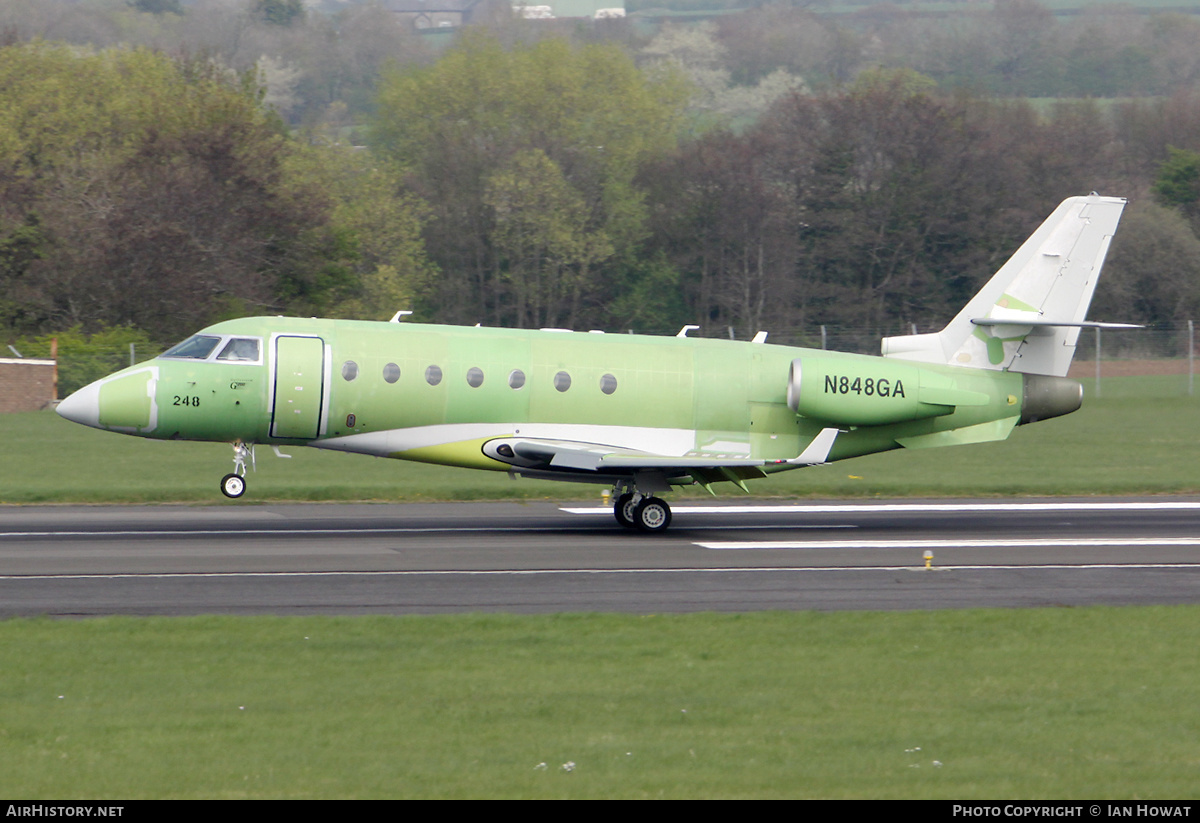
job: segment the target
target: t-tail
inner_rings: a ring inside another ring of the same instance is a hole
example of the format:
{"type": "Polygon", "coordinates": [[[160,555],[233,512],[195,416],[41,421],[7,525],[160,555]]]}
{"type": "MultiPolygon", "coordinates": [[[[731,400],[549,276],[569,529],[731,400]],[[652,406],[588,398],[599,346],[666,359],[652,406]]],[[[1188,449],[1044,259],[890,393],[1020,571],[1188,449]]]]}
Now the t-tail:
{"type": "MultiPolygon", "coordinates": [[[[882,355],[891,358],[1060,377],[1067,375],[1081,328],[1133,328],[1128,324],[1091,322],[1085,319],[1106,255],[1127,200],[1123,199],[1093,195],[1066,199],[941,332],[885,338],[882,342],[882,355]]],[[[1056,381],[1038,381],[1047,388],[1056,381]]]]}

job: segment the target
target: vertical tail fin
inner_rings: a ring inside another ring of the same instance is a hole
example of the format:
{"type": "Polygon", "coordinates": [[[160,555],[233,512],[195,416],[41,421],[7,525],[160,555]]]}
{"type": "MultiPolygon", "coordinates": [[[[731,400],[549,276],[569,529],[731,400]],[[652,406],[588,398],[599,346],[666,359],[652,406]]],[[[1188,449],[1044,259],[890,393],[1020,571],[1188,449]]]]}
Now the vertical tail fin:
{"type": "Polygon", "coordinates": [[[1094,195],[1066,199],[941,332],[886,338],[881,342],[884,357],[1035,374],[1066,376],[1081,327],[1130,327],[1124,324],[1087,322],[1085,318],[1106,255],[1126,200],[1094,195]]]}

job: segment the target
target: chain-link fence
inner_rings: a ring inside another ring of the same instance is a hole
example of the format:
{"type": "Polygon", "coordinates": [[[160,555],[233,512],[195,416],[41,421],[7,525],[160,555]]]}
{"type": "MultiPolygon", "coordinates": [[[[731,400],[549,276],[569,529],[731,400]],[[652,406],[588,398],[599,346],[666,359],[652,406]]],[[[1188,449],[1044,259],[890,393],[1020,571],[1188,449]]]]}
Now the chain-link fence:
{"type": "Polygon", "coordinates": [[[58,381],[60,398],[99,378],[128,366],[157,356],[164,349],[147,345],[138,346],[130,343],[128,346],[104,351],[60,353],[58,360],[58,381]]]}
{"type": "Polygon", "coordinates": [[[1082,381],[1093,396],[1137,396],[1144,397],[1195,396],[1196,346],[1194,321],[1185,324],[1128,330],[1087,329],[1081,334],[1069,376],[1082,381]]]}
{"type": "Polygon", "coordinates": [[[81,342],[77,335],[65,337],[57,343],[57,352],[52,341],[56,338],[48,337],[34,341],[24,341],[8,347],[8,354],[16,358],[53,359],[57,361],[57,393],[59,398],[65,397],[84,385],[135,363],[150,359],[161,353],[164,349],[147,342],[112,345],[81,342]]]}

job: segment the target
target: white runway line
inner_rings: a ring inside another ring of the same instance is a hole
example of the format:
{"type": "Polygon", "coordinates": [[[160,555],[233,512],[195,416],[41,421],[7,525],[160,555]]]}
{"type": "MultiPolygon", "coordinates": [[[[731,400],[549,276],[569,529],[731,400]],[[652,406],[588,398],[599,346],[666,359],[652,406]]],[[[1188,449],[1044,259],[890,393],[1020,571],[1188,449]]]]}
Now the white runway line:
{"type": "Polygon", "coordinates": [[[980,564],[936,565],[931,570],[918,565],[732,567],[664,568],[483,570],[387,570],[365,571],[251,572],[74,573],[23,575],[0,575],[0,581],[143,579],[221,579],[395,577],[481,577],[502,576],[521,577],[581,575],[585,576],[723,574],[865,572],[910,572],[925,574],[953,571],[1074,570],[1200,570],[1199,563],[980,564]]]}
{"type": "Polygon", "coordinates": [[[241,537],[252,536],[298,536],[376,535],[475,532],[509,532],[554,531],[556,527],[551,527],[455,526],[451,527],[310,528],[246,529],[209,529],[54,531],[1,532],[0,538],[89,537],[179,537],[200,536],[204,537],[223,536],[241,537]]]}
{"type": "MultiPolygon", "coordinates": [[[[1141,511],[1200,510],[1200,501],[1144,502],[1025,502],[1015,503],[995,502],[949,503],[827,504],[699,506],[672,506],[672,513],[708,515],[762,513],[800,513],[928,512],[1081,511],[1141,511]]],[[[573,514],[589,515],[612,514],[611,507],[560,507],[561,511],[573,514]]]]}
{"type": "Polygon", "coordinates": [[[1164,538],[1150,538],[1128,537],[1124,538],[1020,538],[974,539],[851,540],[819,541],[731,541],[697,542],[692,545],[715,550],[754,549],[915,549],[966,548],[1128,547],[1200,546],[1200,537],[1164,538]]]}

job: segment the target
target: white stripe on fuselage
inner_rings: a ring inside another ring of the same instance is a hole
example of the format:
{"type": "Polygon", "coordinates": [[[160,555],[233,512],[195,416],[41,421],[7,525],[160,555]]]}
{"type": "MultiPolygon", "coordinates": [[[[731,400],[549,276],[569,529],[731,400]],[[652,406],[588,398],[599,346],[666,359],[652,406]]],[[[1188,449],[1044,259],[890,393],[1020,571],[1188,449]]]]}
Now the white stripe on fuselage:
{"type": "MultiPolygon", "coordinates": [[[[436,425],[362,433],[313,441],[309,445],[313,447],[386,457],[399,452],[491,438],[516,436],[532,439],[567,441],[608,446],[616,450],[630,450],[665,456],[695,455],[696,435],[695,430],[622,426],[534,423],[471,423],[436,425]]],[[[749,453],[749,447],[746,443],[744,452],[749,453]]]]}

